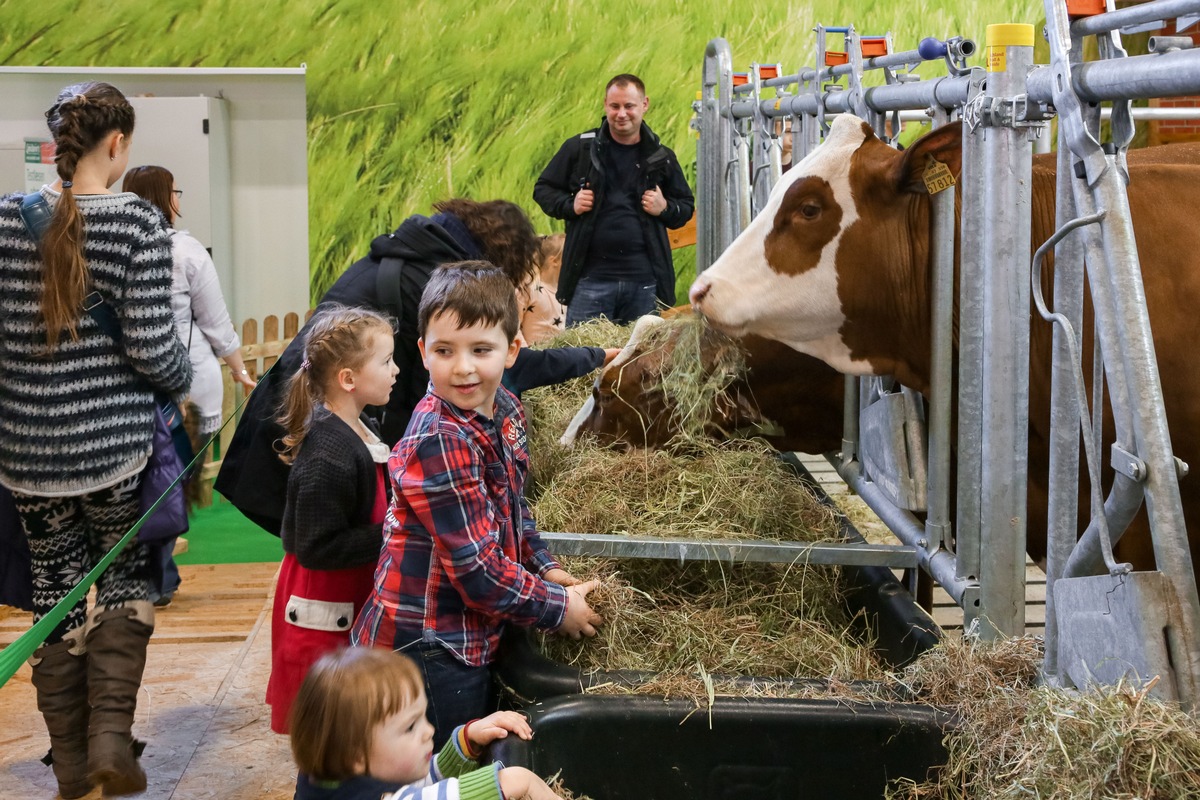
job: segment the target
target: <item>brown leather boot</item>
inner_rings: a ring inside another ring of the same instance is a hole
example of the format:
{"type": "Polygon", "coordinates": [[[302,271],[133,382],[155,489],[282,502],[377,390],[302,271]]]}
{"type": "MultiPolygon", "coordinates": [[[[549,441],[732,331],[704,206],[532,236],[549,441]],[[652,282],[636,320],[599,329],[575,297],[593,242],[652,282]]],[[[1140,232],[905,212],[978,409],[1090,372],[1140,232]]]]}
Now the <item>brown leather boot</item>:
{"type": "Polygon", "coordinates": [[[88,775],[88,719],[87,662],[84,628],[79,627],[66,634],[61,642],[40,647],[29,659],[32,669],[32,682],[36,690],[38,707],[44,717],[51,742],[51,749],[45,760],[51,765],[57,781],[61,797],[67,800],[83,797],[91,791],[93,784],[88,775]]]}
{"type": "Polygon", "coordinates": [[[88,696],[91,707],[88,729],[88,773],[92,780],[101,785],[106,796],[130,794],[145,791],[147,784],[146,774],[138,762],[139,751],[131,734],[138,691],[140,687],[146,660],[146,648],[153,630],[154,609],[148,601],[135,601],[119,607],[104,610],[94,609],[89,618],[87,638],[88,656],[88,696]]]}

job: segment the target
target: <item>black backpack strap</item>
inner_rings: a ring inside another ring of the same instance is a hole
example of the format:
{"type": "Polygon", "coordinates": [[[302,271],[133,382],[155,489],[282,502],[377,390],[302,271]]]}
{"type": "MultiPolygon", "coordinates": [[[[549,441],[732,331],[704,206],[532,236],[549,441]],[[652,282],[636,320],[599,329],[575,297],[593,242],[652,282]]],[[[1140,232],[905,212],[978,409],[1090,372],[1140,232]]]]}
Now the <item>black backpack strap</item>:
{"type": "Polygon", "coordinates": [[[401,317],[401,274],[404,264],[403,259],[388,257],[384,257],[381,261],[377,272],[376,287],[376,296],[380,307],[392,316],[399,322],[401,317]]]}
{"type": "Polygon", "coordinates": [[[577,156],[576,174],[581,176],[581,188],[590,188],[592,173],[592,155],[597,138],[596,131],[589,131],[579,135],[580,145],[577,156]]]}
{"type": "Polygon", "coordinates": [[[115,342],[120,344],[123,337],[115,311],[104,299],[98,291],[92,290],[84,299],[84,309],[92,318],[101,329],[105,333],[115,342]]]}
{"type": "MultiPolygon", "coordinates": [[[[39,191],[24,196],[20,208],[20,214],[32,238],[40,245],[52,217],[53,211],[39,191]]],[[[97,291],[93,290],[84,299],[84,309],[104,332],[117,343],[121,342],[122,336],[121,329],[114,310],[97,291]]]]}
{"type": "Polygon", "coordinates": [[[33,240],[40,245],[53,214],[52,210],[40,192],[34,192],[24,196],[20,208],[20,214],[33,240]]]}

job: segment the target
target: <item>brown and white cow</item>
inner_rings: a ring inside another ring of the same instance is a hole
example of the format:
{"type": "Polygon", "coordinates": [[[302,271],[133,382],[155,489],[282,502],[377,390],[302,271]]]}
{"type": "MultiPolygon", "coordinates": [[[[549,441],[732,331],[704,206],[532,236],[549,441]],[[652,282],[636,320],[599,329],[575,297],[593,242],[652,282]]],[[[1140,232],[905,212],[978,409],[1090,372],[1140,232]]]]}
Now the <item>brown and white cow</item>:
{"type": "MultiPolygon", "coordinates": [[[[924,137],[903,153],[886,146],[862,121],[844,114],[835,120],[827,141],[782,178],[766,207],[719,259],[696,279],[689,294],[694,307],[719,328],[733,335],[755,334],[776,339],[850,374],[891,374],[913,388],[927,392],[930,381],[930,201],[921,177],[930,156],[948,165],[957,177],[961,163],[961,128],[949,125],[924,137]]],[[[1200,339],[1200,230],[1194,219],[1200,204],[1200,166],[1196,166],[1195,149],[1158,148],[1130,155],[1129,197],[1174,453],[1191,464],[1200,460],[1200,374],[1193,351],[1200,339]]],[[[1039,559],[1045,553],[1044,491],[1048,476],[1050,326],[1037,319],[1031,331],[1029,554],[1039,559]]],[[[1053,156],[1035,159],[1032,186],[1032,239],[1035,247],[1052,234],[1056,177],[1053,156]]],[[[1180,483],[1194,564],[1200,564],[1200,482],[1193,478],[1180,483]]],[[[1122,540],[1122,556],[1142,569],[1154,566],[1144,519],[1122,540]]],[[[1091,323],[1085,320],[1084,328],[1090,341],[1091,323]]]]}
{"type": "MultiPolygon", "coordinates": [[[[724,350],[733,347],[742,349],[747,370],[713,400],[707,433],[718,438],[739,431],[761,436],[779,450],[819,453],[839,448],[842,431],[844,377],[824,363],[780,343],[754,335],[734,340],[706,326],[699,335],[700,371],[710,375],[724,360],[724,350]]],[[[598,376],[591,395],[561,440],[569,446],[580,433],[592,433],[603,443],[654,448],[664,445],[681,430],[679,412],[664,379],[683,328],[676,325],[665,335],[647,341],[647,331],[665,322],[660,316],[641,317],[626,347],[598,376]]]]}

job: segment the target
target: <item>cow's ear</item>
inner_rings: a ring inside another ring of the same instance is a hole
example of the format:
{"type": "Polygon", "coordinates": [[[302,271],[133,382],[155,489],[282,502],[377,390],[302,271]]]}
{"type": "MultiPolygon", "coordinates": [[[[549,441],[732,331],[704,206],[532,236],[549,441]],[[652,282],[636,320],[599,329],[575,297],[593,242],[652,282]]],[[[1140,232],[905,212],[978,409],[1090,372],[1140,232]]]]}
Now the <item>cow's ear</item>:
{"type": "Polygon", "coordinates": [[[934,162],[945,165],[956,181],[960,175],[962,156],[962,124],[952,123],[943,126],[918,139],[902,153],[895,167],[894,176],[896,189],[901,192],[928,193],[928,179],[933,178],[935,172],[945,173],[934,162]]]}

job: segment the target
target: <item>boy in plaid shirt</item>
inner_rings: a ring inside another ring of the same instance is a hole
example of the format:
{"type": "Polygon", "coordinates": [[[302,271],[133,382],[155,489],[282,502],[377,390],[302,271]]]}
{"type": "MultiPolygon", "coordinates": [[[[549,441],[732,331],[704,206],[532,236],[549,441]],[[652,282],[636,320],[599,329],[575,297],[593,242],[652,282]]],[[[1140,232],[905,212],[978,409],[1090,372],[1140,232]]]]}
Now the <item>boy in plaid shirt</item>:
{"type": "Polygon", "coordinates": [[[585,600],[598,581],[580,582],[560,567],[541,540],[523,493],[528,467],[525,415],[519,402],[500,382],[517,355],[518,309],[510,280],[488,262],[475,261],[446,265],[434,273],[424,290],[418,312],[419,347],[430,376],[430,389],[415,409],[405,434],[387,463],[394,496],[384,523],[384,539],[373,590],[352,630],[352,644],[385,647],[411,655],[423,673],[436,750],[457,726],[487,714],[493,701],[490,664],[494,661],[501,632],[508,622],[578,637],[594,635],[600,620],[585,600]]]}

